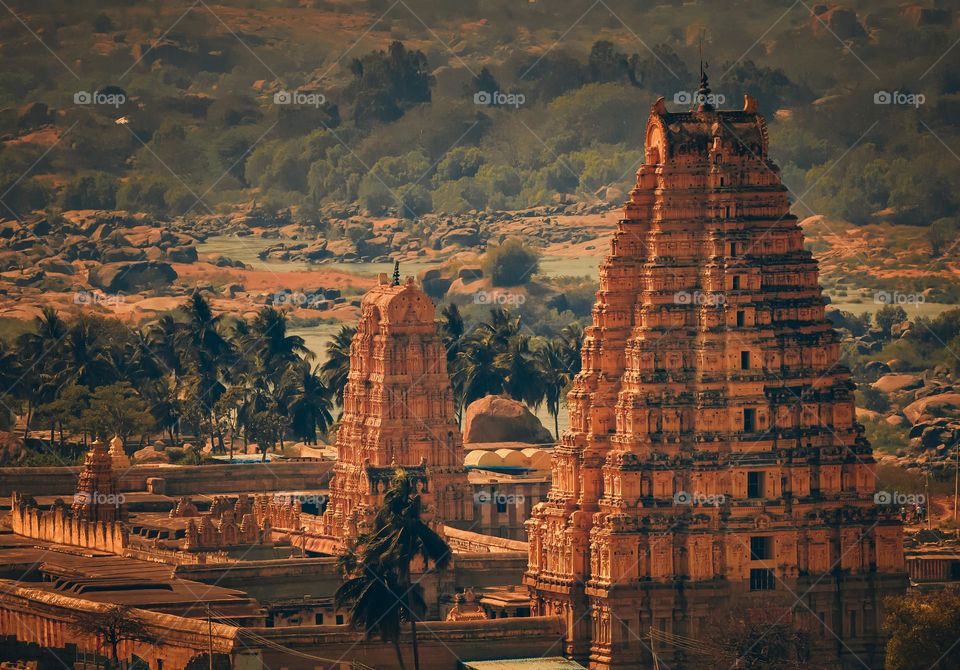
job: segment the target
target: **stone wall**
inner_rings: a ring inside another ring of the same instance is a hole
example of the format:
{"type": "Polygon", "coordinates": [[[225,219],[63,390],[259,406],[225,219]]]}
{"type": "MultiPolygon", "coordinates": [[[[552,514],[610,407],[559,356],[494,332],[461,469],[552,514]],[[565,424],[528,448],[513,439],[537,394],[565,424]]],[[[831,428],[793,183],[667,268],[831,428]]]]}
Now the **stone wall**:
{"type": "MultiPolygon", "coordinates": [[[[78,614],[104,612],[111,606],[39,589],[26,588],[11,580],[0,580],[0,638],[15,638],[18,642],[34,644],[54,650],[65,649],[69,643],[91,652],[99,647],[96,637],[77,630],[74,624],[78,614]]],[[[161,642],[155,644],[125,640],[121,642],[119,650],[121,657],[128,658],[134,653],[148,662],[150,668],[157,668],[160,660],[165,670],[182,670],[192,660],[212,647],[215,654],[233,654],[236,644],[236,628],[215,623],[211,625],[205,620],[186,618],[144,610],[132,609],[130,614],[141,621],[148,633],[161,642]]],[[[0,651],[6,647],[6,640],[0,651]]]]}
{"type": "MultiPolygon", "coordinates": [[[[157,477],[165,480],[166,495],[184,495],[247,492],[266,492],[280,490],[311,490],[327,488],[334,461],[300,461],[192,466],[170,465],[137,465],[117,473],[119,492],[145,491],[147,479],[157,477]]],[[[81,466],[0,468],[0,496],[9,497],[15,490],[28,491],[35,496],[73,496],[81,466]]]]}
{"type": "MultiPolygon", "coordinates": [[[[344,664],[357,663],[355,667],[388,668],[398,666],[392,645],[376,640],[365,640],[362,632],[352,631],[347,626],[303,626],[283,628],[241,628],[144,610],[132,609],[131,616],[135,616],[158,643],[122,641],[119,650],[122,659],[135,654],[156,669],[160,661],[164,670],[182,670],[187,667],[206,667],[206,658],[199,659],[211,646],[215,655],[230,656],[230,666],[238,669],[267,667],[306,670],[328,666],[317,659],[329,659],[337,668],[336,658],[344,664]]],[[[425,622],[419,626],[420,670],[457,670],[461,660],[485,660],[516,657],[535,657],[554,654],[561,639],[560,620],[549,616],[470,622],[425,622]]],[[[12,640],[62,651],[72,644],[83,650],[95,650],[98,646],[95,638],[77,630],[73,623],[80,614],[104,612],[111,606],[39,589],[26,588],[11,580],[0,580],[0,654],[12,640]]],[[[412,660],[410,631],[405,631],[400,644],[409,668],[412,660]]]]}
{"type": "Polygon", "coordinates": [[[456,552],[498,553],[509,552],[522,552],[526,554],[528,550],[528,543],[520,541],[497,537],[445,526],[442,532],[449,546],[456,552]]]}
{"type": "Polygon", "coordinates": [[[31,499],[26,499],[15,493],[12,497],[11,510],[11,526],[14,533],[25,537],[119,554],[123,554],[128,542],[128,535],[121,522],[86,521],[75,517],[64,504],[55,505],[51,510],[40,510],[31,499]]]}

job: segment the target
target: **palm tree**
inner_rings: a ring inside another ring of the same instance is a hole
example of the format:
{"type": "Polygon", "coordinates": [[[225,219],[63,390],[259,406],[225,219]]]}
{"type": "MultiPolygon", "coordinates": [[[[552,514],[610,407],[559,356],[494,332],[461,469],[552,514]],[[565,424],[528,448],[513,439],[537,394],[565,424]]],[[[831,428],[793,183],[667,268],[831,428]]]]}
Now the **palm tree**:
{"type": "Polygon", "coordinates": [[[322,377],[328,388],[334,395],[338,406],[343,407],[343,395],[349,374],[350,364],[350,345],[357,328],[343,325],[331,341],[326,344],[327,358],[321,368],[322,377]]]}
{"type": "Polygon", "coordinates": [[[22,374],[19,357],[17,351],[8,345],[4,340],[0,340],[0,430],[12,429],[15,418],[14,413],[8,404],[15,404],[8,396],[15,396],[20,386],[20,379],[22,374]]]}
{"type": "Polygon", "coordinates": [[[440,333],[446,352],[447,368],[451,383],[455,405],[455,411],[459,425],[462,420],[463,407],[461,402],[463,394],[460,382],[461,377],[455,374],[458,363],[458,359],[464,343],[465,327],[462,317],[456,304],[450,303],[441,310],[441,318],[438,323],[440,333]]]}
{"type": "Polygon", "coordinates": [[[503,379],[502,372],[496,364],[497,351],[493,345],[491,333],[479,327],[468,335],[456,361],[452,376],[453,384],[459,391],[458,405],[462,408],[466,408],[474,401],[487,395],[501,393],[503,389],[503,379]]]}
{"type": "Polygon", "coordinates": [[[296,364],[303,358],[313,359],[314,355],[306,346],[302,337],[294,335],[287,335],[288,320],[286,313],[268,306],[260,310],[252,323],[251,334],[254,339],[254,350],[260,359],[263,370],[281,374],[290,366],[296,364]]]}
{"type": "Polygon", "coordinates": [[[179,446],[180,420],[183,414],[183,403],[180,397],[180,389],[177,380],[171,377],[166,377],[155,380],[151,380],[144,384],[140,390],[142,395],[149,405],[151,413],[159,430],[167,432],[172,446],[179,446]]]}
{"type": "Polygon", "coordinates": [[[55,309],[48,306],[43,308],[42,313],[34,319],[34,331],[22,334],[18,341],[18,348],[29,358],[40,358],[46,353],[50,353],[63,339],[68,329],[67,325],[59,316],[55,309]]]}
{"type": "Polygon", "coordinates": [[[456,304],[450,303],[443,308],[441,312],[441,318],[439,324],[439,329],[447,354],[447,358],[448,364],[452,364],[456,359],[461,347],[462,342],[465,332],[465,327],[463,319],[456,304]]]}
{"type": "Polygon", "coordinates": [[[182,327],[171,315],[165,315],[149,328],[147,337],[151,353],[175,378],[181,376],[184,370],[183,361],[178,344],[179,334],[182,327]]]}
{"type": "Polygon", "coordinates": [[[538,349],[535,354],[535,361],[543,390],[543,395],[548,411],[554,419],[555,429],[555,437],[559,440],[558,418],[562,393],[569,383],[572,377],[565,365],[563,346],[562,340],[551,340],[538,349]]]}
{"type": "Polygon", "coordinates": [[[304,439],[307,444],[317,444],[317,430],[324,434],[333,423],[331,394],[324,384],[318,367],[312,369],[307,361],[302,361],[296,366],[290,368],[284,378],[284,383],[291,420],[291,427],[296,435],[304,439]]]}
{"type": "Polygon", "coordinates": [[[356,559],[340,562],[347,570],[346,579],[334,595],[337,606],[346,605],[349,609],[350,625],[356,629],[363,629],[368,636],[376,634],[383,640],[392,642],[401,668],[405,668],[399,642],[403,620],[410,621],[415,669],[420,670],[416,623],[423,615],[426,607],[420,590],[411,580],[411,563],[419,557],[425,567],[443,571],[450,563],[451,550],[444,540],[422,520],[422,500],[416,489],[416,481],[402,469],[397,469],[369,533],[360,537],[356,559]]]}
{"type": "Polygon", "coordinates": [[[194,417],[199,419],[199,412],[207,415],[198,424],[211,426],[213,436],[218,438],[220,450],[224,450],[222,435],[212,410],[226,388],[223,377],[228,369],[233,348],[223,333],[222,316],[214,315],[207,300],[198,292],[194,292],[184,308],[187,320],[183,328],[178,330],[178,348],[190,364],[194,379],[190,387],[194,395],[192,402],[194,417]]]}
{"type": "Polygon", "coordinates": [[[167,369],[166,364],[155,356],[152,350],[149,330],[135,328],[131,330],[131,337],[126,340],[122,349],[116,348],[117,352],[122,354],[118,360],[114,361],[114,366],[120,374],[120,378],[130,381],[140,388],[149,382],[158,380],[165,376],[167,369]]]}
{"type": "Polygon", "coordinates": [[[81,314],[70,327],[67,332],[52,370],[53,375],[52,380],[57,389],[69,383],[86,386],[92,390],[100,386],[110,384],[117,380],[117,371],[107,346],[102,336],[102,329],[99,323],[81,314]]]}
{"type": "Polygon", "coordinates": [[[505,308],[499,307],[490,311],[491,317],[489,322],[484,322],[478,325],[478,329],[486,331],[490,334],[490,344],[498,351],[504,351],[512,339],[520,333],[521,327],[521,315],[512,316],[505,308]]]}
{"type": "Polygon", "coordinates": [[[564,327],[561,331],[560,338],[561,350],[564,363],[564,369],[568,371],[573,378],[581,369],[582,364],[581,355],[584,338],[584,330],[580,323],[574,322],[564,327]]]}
{"type": "Polygon", "coordinates": [[[503,384],[504,390],[509,396],[528,405],[532,408],[536,408],[543,400],[544,392],[539,368],[536,364],[531,349],[530,337],[518,332],[507,341],[505,349],[496,355],[495,364],[503,376],[504,380],[503,384]]]}
{"type": "Polygon", "coordinates": [[[19,356],[21,372],[13,382],[18,391],[18,395],[26,401],[24,440],[28,438],[34,411],[37,406],[51,401],[56,389],[51,383],[51,370],[56,363],[68,326],[52,307],[44,307],[41,314],[34,319],[34,330],[18,336],[16,350],[19,356]]]}

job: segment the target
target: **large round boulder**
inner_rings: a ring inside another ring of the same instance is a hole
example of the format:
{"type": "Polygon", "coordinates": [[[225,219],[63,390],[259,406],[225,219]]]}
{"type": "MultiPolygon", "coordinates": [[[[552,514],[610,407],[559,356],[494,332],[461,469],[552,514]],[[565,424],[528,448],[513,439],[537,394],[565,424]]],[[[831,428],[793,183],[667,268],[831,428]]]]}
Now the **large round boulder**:
{"type": "Polygon", "coordinates": [[[947,392],[918,399],[904,408],[903,412],[910,421],[915,424],[919,423],[924,416],[929,415],[936,417],[960,417],[960,392],[947,392]]]}
{"type": "Polygon", "coordinates": [[[24,440],[11,432],[0,432],[0,463],[13,463],[18,462],[26,456],[26,450],[24,440]]]}
{"type": "Polygon", "coordinates": [[[466,409],[463,435],[465,443],[518,442],[532,444],[551,444],[555,441],[549,430],[521,403],[505,396],[490,395],[473,402],[466,409]]]}
{"type": "Polygon", "coordinates": [[[158,451],[153,447],[149,446],[135,452],[132,457],[132,461],[137,464],[160,463],[170,463],[170,455],[165,451],[158,451]]]}
{"type": "Polygon", "coordinates": [[[168,287],[178,276],[176,272],[169,264],[164,262],[140,261],[127,263],[110,263],[94,269],[90,273],[90,282],[94,287],[99,288],[108,293],[116,293],[120,292],[129,293],[168,287]]]}

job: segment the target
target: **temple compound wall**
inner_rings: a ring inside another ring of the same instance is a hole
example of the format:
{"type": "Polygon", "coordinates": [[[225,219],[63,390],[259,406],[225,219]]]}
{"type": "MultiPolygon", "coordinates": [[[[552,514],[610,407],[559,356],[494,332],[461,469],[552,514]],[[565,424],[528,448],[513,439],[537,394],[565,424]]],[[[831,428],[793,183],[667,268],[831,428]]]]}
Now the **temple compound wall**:
{"type": "MultiPolygon", "coordinates": [[[[22,586],[11,580],[0,580],[0,649],[17,649],[17,643],[33,644],[53,650],[78,650],[110,655],[96,635],[79,630],[76,625],[78,617],[107,611],[110,605],[22,586]]],[[[211,647],[215,656],[236,656],[236,628],[215,623],[133,608],[129,614],[136,617],[155,641],[122,640],[119,646],[119,656],[124,659],[135,655],[144,660],[151,670],[181,670],[201,656],[206,662],[206,653],[211,647]]]]}
{"type": "Polygon", "coordinates": [[[451,525],[468,524],[473,516],[473,491],[467,480],[461,432],[455,417],[452,387],[447,371],[446,351],[435,322],[435,308],[429,297],[410,278],[401,284],[398,269],[392,282],[382,273],[379,284],[362,299],[360,319],[350,347],[350,372],[344,392],[342,417],[336,440],[338,457],[330,487],[330,499],[323,517],[323,533],[347,545],[369,526],[397,469],[402,467],[415,482],[424,504],[424,518],[431,522],[451,525]]]}
{"type": "MultiPolygon", "coordinates": [[[[150,670],[181,670],[208,667],[208,649],[212,649],[216,668],[223,663],[236,670],[258,670],[262,668],[286,668],[290,670],[314,670],[319,667],[358,667],[387,668],[398,667],[392,644],[365,638],[364,633],[336,625],[243,628],[207,621],[200,610],[196,619],[133,608],[129,613],[142,623],[150,641],[122,640],[118,649],[120,659],[141,658],[150,670]]],[[[548,617],[530,617],[487,621],[431,621],[420,624],[418,637],[421,670],[457,670],[460,659],[487,660],[520,656],[534,657],[553,654],[561,639],[561,621],[548,617]]],[[[95,635],[85,633],[75,627],[78,617],[107,611],[110,605],[25,587],[11,580],[0,580],[0,653],[12,657],[26,645],[40,645],[68,660],[79,651],[110,655],[95,635]]],[[[412,638],[408,628],[399,640],[405,659],[411,659],[412,638]]]]}
{"type": "MultiPolygon", "coordinates": [[[[261,463],[209,464],[201,466],[137,464],[116,472],[117,491],[122,493],[148,490],[148,479],[151,486],[160,481],[164,494],[172,496],[245,492],[267,492],[277,490],[319,490],[327,487],[334,465],[333,461],[289,459],[261,463]]],[[[51,466],[43,467],[0,468],[0,496],[8,497],[15,491],[27,492],[35,496],[68,496],[73,495],[82,466],[51,466]]]]}
{"type": "Polygon", "coordinates": [[[121,521],[89,521],[75,516],[62,500],[58,499],[50,510],[42,510],[38,508],[34,499],[13,493],[11,505],[11,527],[14,534],[34,539],[109,552],[122,555],[128,544],[129,535],[121,521]]]}
{"type": "MultiPolygon", "coordinates": [[[[566,653],[596,670],[653,668],[655,662],[644,641],[652,629],[703,641],[723,626],[728,612],[784,608],[785,620],[811,631],[814,660],[835,668],[883,668],[883,597],[903,592],[906,585],[901,524],[891,506],[874,505],[875,461],[854,412],[853,385],[840,359],[840,341],[826,317],[816,262],[808,251],[776,166],[768,157],[767,127],[749,96],[741,111],[716,111],[708,103],[688,112],[668,113],[662,97],[653,107],[646,128],[645,159],[600,271],[600,287],[582,349],[582,367],[568,396],[570,427],[552,456],[552,491],[528,521],[529,563],[524,582],[532,589],[533,613],[558,615],[566,621],[566,653]]],[[[682,648],[659,645],[659,661],[667,667],[698,667],[682,648]]],[[[710,99],[705,76],[699,100],[710,99]]]]}

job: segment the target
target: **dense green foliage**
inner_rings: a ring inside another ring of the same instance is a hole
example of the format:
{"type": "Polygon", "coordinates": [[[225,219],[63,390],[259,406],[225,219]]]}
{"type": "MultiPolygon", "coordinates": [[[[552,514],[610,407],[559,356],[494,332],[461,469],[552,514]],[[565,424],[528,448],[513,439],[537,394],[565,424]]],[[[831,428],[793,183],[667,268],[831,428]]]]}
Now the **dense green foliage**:
{"type": "Polygon", "coordinates": [[[280,446],[288,434],[312,444],[332,423],[332,398],[300,336],[286,335],[287,315],[271,307],[264,307],[250,322],[238,321],[231,326],[214,314],[205,298],[196,292],[176,316],[166,316],[146,328],[130,328],[114,319],[83,315],[68,323],[50,308],[35,320],[33,329],[19,336],[14,347],[0,346],[5,388],[11,389],[4,401],[25,418],[27,435],[32,428],[49,428],[51,448],[57,441],[60,452],[67,452],[65,435],[102,438],[139,436],[142,444],[150,434],[165,433],[172,444],[180,444],[182,434],[192,434],[202,444],[212,440],[216,451],[226,451],[225,436],[233,449],[235,439],[252,440],[264,451],[280,446]]]}
{"type": "Polygon", "coordinates": [[[960,636],[960,594],[954,588],[931,594],[917,594],[888,600],[886,604],[887,615],[884,624],[884,631],[890,638],[887,644],[885,667],[889,670],[944,670],[960,667],[960,645],[956,644],[960,636]]]}
{"type": "Polygon", "coordinates": [[[960,99],[960,79],[946,54],[958,36],[950,22],[914,21],[892,0],[850,2],[858,17],[847,33],[801,4],[787,10],[773,0],[675,4],[669,7],[616,0],[591,8],[498,0],[448,5],[437,0],[412,0],[404,4],[230,0],[206,11],[181,3],[78,2],[11,3],[30,31],[10,16],[0,27],[5,66],[0,82],[0,133],[22,140],[1,144],[0,188],[7,215],[47,207],[123,207],[167,215],[203,213],[245,198],[297,206],[302,220],[313,221],[322,203],[359,202],[372,212],[414,217],[423,212],[514,208],[549,202],[559,193],[585,194],[613,185],[613,201],[622,198],[642,157],[645,111],[660,94],[676,110],[675,95],[696,89],[697,34],[702,35],[714,92],[735,109],[746,92],[756,97],[771,126],[771,148],[801,213],[822,213],[860,223],[882,219],[920,225],[940,222],[930,238],[936,257],[955,237],[960,178],[955,155],[960,139],[953,119],[960,99]],[[60,110],[50,117],[60,141],[30,133],[43,126],[42,113],[22,111],[33,101],[60,110]],[[123,104],[72,104],[75,92],[123,93],[123,104]],[[875,104],[875,93],[922,94],[922,103],[875,104]],[[277,105],[275,94],[302,93],[277,105]],[[336,30],[347,19],[354,30],[336,30]]]}

